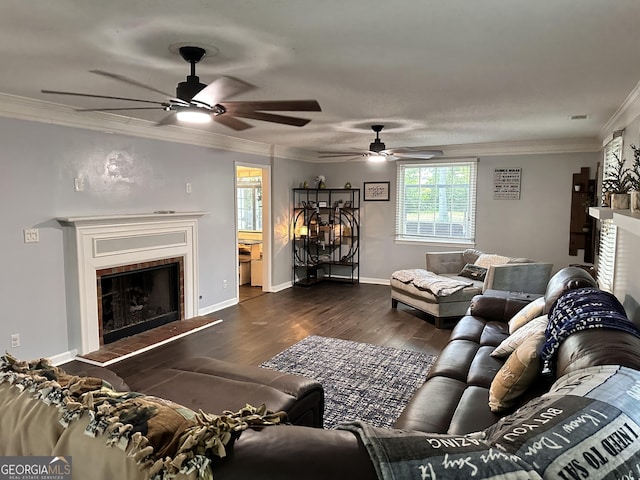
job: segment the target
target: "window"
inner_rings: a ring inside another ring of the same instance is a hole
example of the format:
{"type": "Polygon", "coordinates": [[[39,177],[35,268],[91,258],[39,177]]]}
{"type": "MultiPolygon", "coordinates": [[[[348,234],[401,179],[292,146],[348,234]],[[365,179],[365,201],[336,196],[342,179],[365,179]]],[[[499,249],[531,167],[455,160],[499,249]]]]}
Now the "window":
{"type": "Polygon", "coordinates": [[[477,159],[469,161],[461,161],[418,163],[399,163],[397,169],[396,240],[472,244],[475,240],[475,217],[477,166],[477,159]]]}
{"type": "Polygon", "coordinates": [[[261,177],[239,177],[237,186],[238,229],[248,231],[262,231],[262,196],[261,177]]]}
{"type": "MultiPolygon", "coordinates": [[[[602,220],[600,223],[600,229],[599,250],[597,272],[597,280],[600,288],[609,292],[613,292],[616,251],[617,228],[611,220],[602,220]]],[[[613,162],[617,161],[616,156],[620,159],[622,155],[623,139],[623,131],[617,131],[605,147],[604,152],[604,172],[608,171],[613,162]]],[[[603,190],[602,195],[606,193],[603,190]]]]}

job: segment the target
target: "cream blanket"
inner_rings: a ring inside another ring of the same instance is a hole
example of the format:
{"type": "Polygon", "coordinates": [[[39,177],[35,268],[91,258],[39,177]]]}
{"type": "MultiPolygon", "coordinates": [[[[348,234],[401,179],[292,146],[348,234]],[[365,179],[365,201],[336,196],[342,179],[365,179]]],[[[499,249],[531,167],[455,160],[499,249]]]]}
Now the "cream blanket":
{"type": "Polygon", "coordinates": [[[392,274],[392,278],[404,283],[412,283],[416,288],[429,291],[437,296],[448,296],[467,287],[472,286],[474,282],[467,282],[438,275],[423,269],[407,269],[397,271],[392,274]]]}

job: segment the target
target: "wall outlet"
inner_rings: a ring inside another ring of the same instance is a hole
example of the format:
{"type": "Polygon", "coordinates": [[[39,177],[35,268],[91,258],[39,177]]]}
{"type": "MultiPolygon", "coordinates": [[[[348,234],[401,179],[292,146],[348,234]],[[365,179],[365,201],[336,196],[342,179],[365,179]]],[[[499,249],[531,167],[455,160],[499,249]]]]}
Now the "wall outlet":
{"type": "Polygon", "coordinates": [[[188,194],[192,193],[192,186],[190,182],[187,182],[185,185],[185,189],[188,194]]]}
{"type": "Polygon", "coordinates": [[[36,228],[31,228],[29,229],[25,229],[23,230],[24,238],[24,243],[35,243],[39,242],[39,230],[36,228]]]}
{"type": "Polygon", "coordinates": [[[12,335],[11,336],[11,348],[16,348],[20,346],[20,335],[18,334],[14,334],[12,335]]]}
{"type": "Polygon", "coordinates": [[[226,279],[224,280],[223,281],[223,288],[226,289],[228,287],[228,283],[226,279]]]}

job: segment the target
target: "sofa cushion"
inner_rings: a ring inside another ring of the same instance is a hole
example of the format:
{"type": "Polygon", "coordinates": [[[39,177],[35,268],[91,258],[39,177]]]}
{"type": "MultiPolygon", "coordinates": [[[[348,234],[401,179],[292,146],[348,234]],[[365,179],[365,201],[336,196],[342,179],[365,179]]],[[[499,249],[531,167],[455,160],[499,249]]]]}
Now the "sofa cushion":
{"type": "MultiPolygon", "coordinates": [[[[469,301],[476,295],[480,294],[482,289],[482,282],[470,281],[474,284],[450,295],[442,296],[436,296],[430,291],[417,288],[413,283],[405,283],[392,277],[390,284],[393,290],[405,293],[405,294],[433,303],[447,303],[465,301],[469,301]]],[[[470,279],[465,279],[463,280],[467,281],[470,279]]]]}
{"type": "Polygon", "coordinates": [[[492,412],[502,412],[514,406],[517,400],[533,383],[540,373],[541,365],[539,353],[545,338],[542,332],[528,337],[511,354],[495,376],[491,384],[489,394],[489,406],[492,412]]]}
{"type": "Polygon", "coordinates": [[[509,263],[510,257],[508,257],[496,254],[489,254],[485,253],[480,255],[474,264],[478,266],[487,268],[493,265],[501,265],[509,263]]]}
{"type": "Polygon", "coordinates": [[[519,328],[536,318],[542,315],[544,309],[545,301],[544,297],[540,297],[527,305],[521,310],[508,322],[510,335],[513,333],[519,328]]]}
{"type": "Polygon", "coordinates": [[[556,300],[566,292],[573,289],[598,286],[596,281],[589,273],[582,269],[577,267],[566,267],[555,274],[548,282],[544,297],[546,301],[543,313],[549,313],[556,300]]]}
{"type": "Polygon", "coordinates": [[[484,281],[487,273],[487,268],[479,266],[472,264],[466,264],[464,268],[459,272],[458,276],[469,278],[480,281],[484,281]]]}
{"type": "Polygon", "coordinates": [[[484,252],[481,251],[476,249],[465,249],[463,252],[463,258],[465,263],[474,264],[476,261],[484,252]]]}
{"type": "Polygon", "coordinates": [[[242,365],[206,357],[191,357],[175,363],[169,368],[161,368],[153,370],[140,381],[132,386],[136,391],[168,399],[186,406],[196,411],[200,410],[216,413],[228,410],[236,411],[247,404],[258,405],[265,404],[270,411],[286,411],[290,422],[298,425],[321,426],[324,408],[324,392],[320,383],[315,380],[301,376],[288,374],[260,367],[242,365]]]}
{"type": "Polygon", "coordinates": [[[494,357],[505,357],[509,355],[530,336],[538,334],[543,334],[549,322],[547,315],[543,315],[534,319],[507,337],[490,355],[494,357]]]}

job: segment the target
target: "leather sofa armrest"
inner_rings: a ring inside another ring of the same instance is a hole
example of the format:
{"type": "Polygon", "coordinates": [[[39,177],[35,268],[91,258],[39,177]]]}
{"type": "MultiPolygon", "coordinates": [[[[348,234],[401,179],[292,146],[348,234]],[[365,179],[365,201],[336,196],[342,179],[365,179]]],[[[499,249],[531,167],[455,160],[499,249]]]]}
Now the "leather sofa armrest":
{"type": "Polygon", "coordinates": [[[502,290],[516,292],[522,292],[540,294],[544,294],[549,281],[553,263],[511,263],[500,265],[493,265],[488,268],[483,287],[483,292],[490,290],[502,290]]]}
{"type": "Polygon", "coordinates": [[[484,294],[475,296],[472,300],[469,309],[469,314],[474,316],[481,317],[489,321],[493,321],[508,322],[516,313],[533,300],[537,296],[522,297],[524,296],[512,296],[507,292],[489,291],[484,294]]]}
{"type": "Polygon", "coordinates": [[[426,252],[426,270],[438,274],[457,274],[464,268],[465,264],[463,253],[462,251],[453,251],[449,252],[426,252]]]}
{"type": "Polygon", "coordinates": [[[243,431],[234,443],[228,456],[213,466],[215,480],[289,480],[295,478],[309,480],[346,479],[376,480],[377,476],[375,469],[364,446],[356,435],[348,431],[323,429],[288,425],[277,425],[254,430],[250,429],[243,431]]]}

